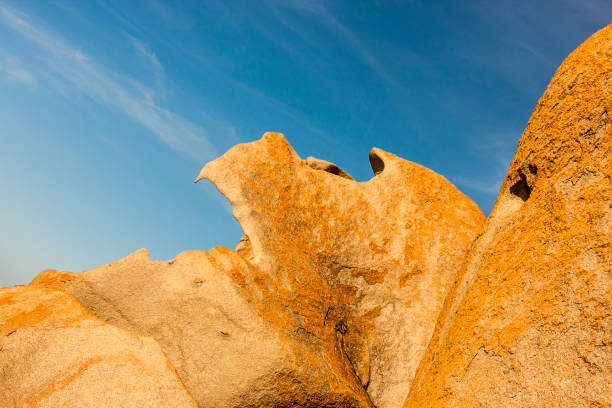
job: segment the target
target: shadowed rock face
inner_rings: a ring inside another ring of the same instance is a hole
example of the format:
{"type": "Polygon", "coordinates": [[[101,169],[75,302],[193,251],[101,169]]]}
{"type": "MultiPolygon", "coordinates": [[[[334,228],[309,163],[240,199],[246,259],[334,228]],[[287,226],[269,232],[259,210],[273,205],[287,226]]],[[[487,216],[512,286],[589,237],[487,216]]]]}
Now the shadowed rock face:
{"type": "Polygon", "coordinates": [[[569,56],[560,67],[538,103],[522,136],[499,196],[482,235],[469,255],[446,301],[427,352],[419,368],[405,407],[551,407],[612,407],[612,250],[612,165],[610,161],[612,150],[612,25],[595,34],[569,56]]]}
{"type": "Polygon", "coordinates": [[[151,406],[168,407],[198,407],[183,385],[156,342],[148,337],[142,337],[109,324],[97,318],[70,295],[56,290],[32,285],[0,289],[0,390],[0,407],[56,407],[60,408],[77,406],[98,407],[120,406],[125,407],[151,406]]]}
{"type": "Polygon", "coordinates": [[[198,178],[209,178],[231,202],[236,216],[246,235],[236,249],[259,269],[277,281],[285,307],[293,312],[309,333],[324,340],[331,326],[341,335],[342,349],[375,405],[381,408],[400,406],[407,395],[414,373],[427,345],[444,298],[460,264],[484,222],[484,217],[475,204],[441,176],[425,168],[378,149],[373,149],[369,158],[376,176],[369,181],[358,183],[331,163],[312,158],[302,161],[281,134],[267,132],[260,141],[235,146],[220,158],[206,164],[198,178]]]}

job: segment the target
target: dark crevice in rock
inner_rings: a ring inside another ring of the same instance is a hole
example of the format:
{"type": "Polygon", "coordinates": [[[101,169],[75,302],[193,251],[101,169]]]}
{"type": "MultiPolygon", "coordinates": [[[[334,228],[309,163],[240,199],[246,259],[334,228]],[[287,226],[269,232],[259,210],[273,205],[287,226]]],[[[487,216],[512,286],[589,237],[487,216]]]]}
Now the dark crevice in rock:
{"type": "Polygon", "coordinates": [[[333,163],[329,162],[325,160],[319,159],[312,157],[308,157],[304,162],[310,167],[317,170],[323,171],[331,174],[337,176],[351,180],[354,180],[352,176],[342,169],[333,163]]]}
{"type": "Polygon", "coordinates": [[[340,168],[335,165],[330,165],[323,171],[325,171],[334,175],[339,175],[343,172],[340,168]]]}
{"type": "Polygon", "coordinates": [[[335,330],[341,334],[346,334],[347,330],[348,332],[348,327],[346,322],[344,319],[340,319],[336,324],[335,326],[335,330]]]}
{"type": "MultiPolygon", "coordinates": [[[[524,203],[528,199],[531,193],[531,188],[527,182],[525,174],[521,171],[519,174],[519,180],[513,184],[510,188],[510,193],[520,198],[524,203]]],[[[535,170],[537,173],[537,168],[535,170]]]]}

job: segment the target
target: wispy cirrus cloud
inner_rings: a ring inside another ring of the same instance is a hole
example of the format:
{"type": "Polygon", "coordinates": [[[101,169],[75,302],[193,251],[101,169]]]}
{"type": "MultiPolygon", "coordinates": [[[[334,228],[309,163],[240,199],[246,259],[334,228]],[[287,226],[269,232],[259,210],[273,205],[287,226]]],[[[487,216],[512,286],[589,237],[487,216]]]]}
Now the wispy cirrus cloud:
{"type": "MultiPolygon", "coordinates": [[[[325,5],[323,1],[310,1],[306,2],[299,0],[290,0],[286,1],[270,0],[271,4],[276,7],[282,7],[289,8],[299,13],[316,17],[319,22],[333,35],[343,41],[357,58],[358,58],[378,76],[391,89],[398,86],[400,82],[389,71],[381,60],[352,30],[338,19],[325,5]]],[[[303,38],[305,37],[293,26],[281,19],[280,22],[286,25],[303,38]]]]}
{"type": "Polygon", "coordinates": [[[486,174],[482,174],[476,177],[457,176],[453,178],[460,186],[492,196],[497,196],[508,169],[516,148],[517,133],[513,132],[503,132],[496,135],[491,135],[485,139],[486,141],[473,146],[474,153],[482,160],[486,160],[492,162],[490,168],[493,170],[486,174]]]}
{"type": "Polygon", "coordinates": [[[455,177],[454,180],[459,186],[490,195],[495,196],[499,193],[504,176],[504,175],[500,173],[496,173],[495,177],[489,176],[489,179],[485,180],[475,178],[463,177],[455,177]]]}
{"type": "Polygon", "coordinates": [[[127,37],[135,50],[143,56],[147,60],[148,64],[153,72],[157,81],[160,87],[165,76],[165,70],[154,52],[152,52],[146,44],[140,40],[128,34],[126,34],[127,37]]]}
{"type": "Polygon", "coordinates": [[[0,56],[0,80],[11,82],[20,83],[32,88],[36,87],[37,81],[35,76],[29,71],[25,69],[17,58],[10,55],[0,56]]]}
{"type": "MultiPolygon", "coordinates": [[[[38,54],[46,72],[60,79],[62,83],[70,85],[93,100],[113,110],[124,114],[147,129],[174,150],[198,161],[210,159],[218,154],[202,127],[159,105],[156,100],[157,90],[127,75],[113,71],[97,62],[88,54],[49,30],[40,28],[27,14],[0,4],[0,21],[43,51],[38,54]]],[[[156,56],[135,38],[132,43],[149,61],[157,75],[163,75],[163,68],[156,56]]],[[[35,84],[34,77],[24,69],[20,71],[3,69],[25,84],[35,84]]]]}

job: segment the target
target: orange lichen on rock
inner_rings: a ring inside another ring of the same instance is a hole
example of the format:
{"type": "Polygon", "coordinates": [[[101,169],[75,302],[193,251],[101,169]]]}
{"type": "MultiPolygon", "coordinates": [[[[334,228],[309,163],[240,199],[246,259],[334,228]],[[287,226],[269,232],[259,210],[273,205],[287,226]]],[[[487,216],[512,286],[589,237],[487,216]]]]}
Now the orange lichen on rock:
{"type": "Polygon", "coordinates": [[[259,269],[270,276],[288,309],[299,315],[303,327],[325,342],[340,336],[345,349],[369,351],[349,356],[349,360],[375,405],[381,408],[399,406],[408,392],[413,375],[430,338],[445,295],[463,259],[484,223],[484,216],[475,204],[443,177],[421,166],[375,148],[369,154],[375,177],[365,182],[357,182],[332,163],[312,158],[303,161],[280,133],[266,133],[261,140],[236,146],[203,168],[198,179],[209,178],[229,200],[245,234],[237,249],[259,269]]]}
{"type": "Polygon", "coordinates": [[[405,407],[476,407],[487,406],[520,407],[612,407],[612,187],[612,123],[612,26],[608,26],[592,36],[565,60],[540,99],[524,132],[494,208],[480,237],[464,263],[459,278],[448,296],[426,354],[420,365],[405,407]]]}
{"type": "Polygon", "coordinates": [[[85,406],[92,407],[127,406],[196,407],[196,403],[183,385],[172,366],[152,339],[135,335],[108,324],[96,317],[71,296],[63,292],[37,285],[0,289],[0,374],[0,407],[48,407],[85,406]]]}
{"type": "Polygon", "coordinates": [[[0,290],[0,336],[7,336],[13,333],[18,329],[28,327],[51,328],[70,326],[94,316],[87,309],[83,308],[77,300],[60,292],[41,288],[31,289],[26,286],[7,287],[0,290]]]}
{"type": "Polygon", "coordinates": [[[30,283],[33,284],[40,284],[44,285],[48,287],[53,286],[57,286],[61,287],[63,283],[67,282],[78,277],[80,274],[67,271],[60,271],[52,269],[46,269],[38,274],[30,283]]]}

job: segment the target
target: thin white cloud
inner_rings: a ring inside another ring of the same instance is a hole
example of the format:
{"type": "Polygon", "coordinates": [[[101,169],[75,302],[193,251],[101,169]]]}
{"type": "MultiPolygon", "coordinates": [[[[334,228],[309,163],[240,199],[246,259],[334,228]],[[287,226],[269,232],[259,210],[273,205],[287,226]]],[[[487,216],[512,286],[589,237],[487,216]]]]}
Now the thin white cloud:
{"type": "Polygon", "coordinates": [[[118,20],[122,25],[134,32],[142,33],[142,28],[133,21],[132,21],[112,7],[104,0],[99,0],[96,2],[112,16],[118,20]]]}
{"type": "Polygon", "coordinates": [[[187,31],[191,30],[195,23],[191,15],[182,8],[173,6],[166,1],[150,0],[146,3],[150,10],[151,10],[159,17],[166,27],[171,27],[178,30],[187,31]]]}
{"type": "MultiPolygon", "coordinates": [[[[96,62],[92,57],[53,33],[33,25],[27,15],[0,4],[0,20],[19,34],[41,48],[44,52],[40,56],[47,72],[58,77],[95,101],[124,114],[147,129],[173,149],[198,161],[210,159],[217,155],[216,149],[208,139],[204,130],[196,124],[158,105],[155,100],[155,90],[132,78],[112,71],[96,62]]],[[[149,60],[160,65],[155,69],[163,69],[154,54],[148,52],[143,44],[142,52],[149,56],[149,60]]]]}
{"type": "Polygon", "coordinates": [[[128,34],[126,34],[130,42],[134,48],[136,50],[142,55],[143,55],[148,62],[160,86],[165,76],[165,71],[157,56],[154,52],[150,51],[148,46],[138,39],[128,34]]]}
{"type": "Polygon", "coordinates": [[[5,56],[0,59],[0,78],[5,81],[10,82],[14,82],[23,84],[31,88],[35,87],[37,83],[36,77],[30,72],[21,66],[21,64],[17,58],[13,56],[5,56]]]}
{"type": "Polygon", "coordinates": [[[552,69],[556,69],[559,62],[549,57],[548,57],[528,44],[523,42],[517,41],[516,46],[525,50],[531,54],[536,58],[552,69]]]}
{"type": "Polygon", "coordinates": [[[381,78],[392,87],[398,86],[398,82],[384,67],[379,58],[373,55],[369,48],[349,29],[330,13],[326,12],[324,15],[328,26],[337,35],[345,40],[349,45],[355,54],[381,78]]]}
{"type": "Polygon", "coordinates": [[[602,25],[601,29],[610,22],[610,17],[612,14],[612,4],[607,0],[562,0],[560,3],[573,9],[576,14],[581,16],[587,20],[602,25]]]}
{"type": "Polygon", "coordinates": [[[455,177],[453,180],[458,184],[463,187],[490,195],[496,195],[499,193],[503,179],[503,175],[500,177],[496,177],[495,179],[487,180],[482,180],[473,178],[459,177],[455,177]]]}
{"type": "MultiPolygon", "coordinates": [[[[272,0],[274,4],[284,7],[288,7],[299,13],[317,16],[320,22],[324,24],[328,31],[346,43],[355,55],[387,84],[391,89],[398,86],[399,84],[395,77],[385,68],[384,64],[380,62],[380,58],[376,57],[367,45],[351,30],[339,20],[327,9],[322,1],[314,1],[306,2],[299,0],[290,0],[284,1],[272,0]]],[[[294,27],[281,20],[285,24],[294,31],[297,31],[294,27]]],[[[299,35],[303,37],[301,33],[295,32],[299,35]]]]}
{"type": "MultiPolygon", "coordinates": [[[[204,55],[201,50],[197,52],[187,49],[181,49],[185,54],[201,63],[207,70],[213,73],[224,81],[228,83],[228,88],[235,89],[248,100],[257,100],[259,104],[277,112],[281,115],[285,116],[311,133],[332,143],[337,143],[336,139],[330,136],[322,129],[314,125],[312,118],[306,118],[300,113],[284,102],[275,98],[269,94],[261,90],[250,83],[237,79],[225,70],[220,68],[218,62],[223,56],[216,54],[204,55]]],[[[268,130],[280,131],[283,129],[265,129],[268,130]]],[[[233,126],[230,125],[225,128],[232,130],[233,126]]]]}
{"type": "Polygon", "coordinates": [[[456,183],[463,187],[490,195],[497,195],[499,192],[506,173],[508,169],[516,148],[516,136],[517,132],[508,131],[494,135],[490,135],[484,140],[473,146],[473,150],[476,155],[480,156],[481,160],[491,162],[490,167],[493,170],[478,177],[465,177],[461,176],[452,178],[456,183]]]}

